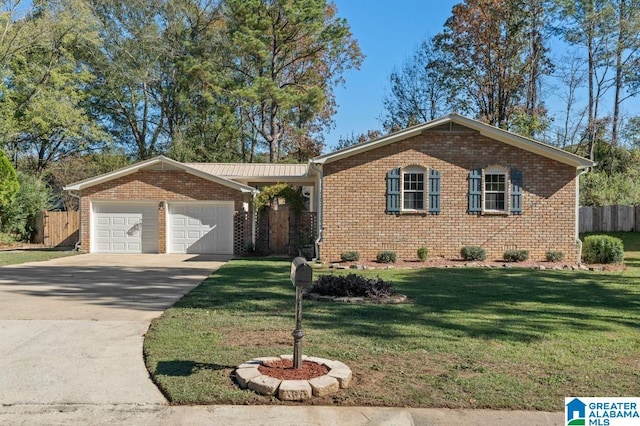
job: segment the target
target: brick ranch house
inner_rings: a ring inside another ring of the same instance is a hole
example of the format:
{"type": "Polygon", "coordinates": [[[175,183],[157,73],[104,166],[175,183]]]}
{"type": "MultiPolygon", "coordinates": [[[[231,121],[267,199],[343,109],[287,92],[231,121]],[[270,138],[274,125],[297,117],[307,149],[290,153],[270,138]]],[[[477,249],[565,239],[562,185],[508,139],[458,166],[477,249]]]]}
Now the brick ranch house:
{"type": "Polygon", "coordinates": [[[457,258],[461,247],[471,245],[483,246],[489,258],[501,258],[505,249],[526,249],[533,260],[543,260],[548,250],[563,251],[568,259],[579,259],[581,245],[578,236],[578,202],[579,176],[596,163],[556,148],[456,114],[452,115],[413,127],[361,144],[311,159],[307,165],[180,163],[162,156],[68,186],[81,200],[81,248],[93,252],[130,252],[243,254],[247,244],[255,240],[255,220],[251,201],[260,185],[282,182],[305,187],[310,199],[310,210],[317,212],[318,236],[316,247],[317,259],[328,262],[339,260],[343,251],[359,251],[362,259],[374,259],[379,250],[394,250],[400,259],[414,259],[419,247],[426,246],[431,256],[457,258]]]}

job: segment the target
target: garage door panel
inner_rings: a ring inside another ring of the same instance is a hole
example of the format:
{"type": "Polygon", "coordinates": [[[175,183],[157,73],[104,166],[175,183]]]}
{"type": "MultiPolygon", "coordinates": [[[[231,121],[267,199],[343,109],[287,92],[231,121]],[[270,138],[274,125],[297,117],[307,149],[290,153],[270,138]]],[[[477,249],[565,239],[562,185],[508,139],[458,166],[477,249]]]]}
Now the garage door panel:
{"type": "Polygon", "coordinates": [[[233,254],[233,203],[215,205],[183,206],[178,205],[170,206],[171,240],[169,244],[170,251],[174,253],[188,253],[233,254]]]}
{"type": "Polygon", "coordinates": [[[192,239],[197,239],[201,238],[202,234],[201,232],[197,231],[188,231],[187,236],[187,238],[192,239]]]}
{"type": "Polygon", "coordinates": [[[113,251],[118,251],[123,252],[127,249],[126,248],[125,244],[121,243],[112,243],[110,247],[110,250],[113,251]]]}
{"type": "Polygon", "coordinates": [[[92,251],[96,252],[129,253],[158,253],[158,219],[157,206],[153,205],[132,203],[128,204],[96,203],[93,207],[94,238],[92,251]]]}
{"type": "Polygon", "coordinates": [[[96,246],[96,251],[100,252],[104,252],[109,250],[111,246],[110,245],[109,243],[97,243],[96,246]]]}

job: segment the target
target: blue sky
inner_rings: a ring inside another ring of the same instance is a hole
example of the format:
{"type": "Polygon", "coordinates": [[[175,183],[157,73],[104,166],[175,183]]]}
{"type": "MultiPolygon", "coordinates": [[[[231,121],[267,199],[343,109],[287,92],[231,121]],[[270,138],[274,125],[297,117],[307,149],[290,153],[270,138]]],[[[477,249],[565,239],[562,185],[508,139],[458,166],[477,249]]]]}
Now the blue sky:
{"type": "Polygon", "coordinates": [[[325,151],[329,151],[341,136],[363,133],[369,130],[382,128],[380,118],[383,111],[382,100],[388,88],[388,77],[393,70],[400,67],[405,59],[409,58],[421,41],[440,32],[454,5],[461,2],[457,0],[334,0],[340,17],[346,18],[351,28],[353,35],[358,41],[362,51],[366,57],[359,70],[352,70],[347,73],[345,86],[335,89],[338,111],[335,117],[335,128],[325,132],[325,151]]]}

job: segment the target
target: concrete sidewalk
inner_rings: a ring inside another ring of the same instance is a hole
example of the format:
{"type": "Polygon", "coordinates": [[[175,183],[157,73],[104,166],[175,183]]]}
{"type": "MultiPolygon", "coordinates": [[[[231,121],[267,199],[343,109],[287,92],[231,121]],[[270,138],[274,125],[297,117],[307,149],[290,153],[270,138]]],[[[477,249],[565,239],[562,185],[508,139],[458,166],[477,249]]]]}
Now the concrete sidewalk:
{"type": "Polygon", "coordinates": [[[133,425],[140,426],[207,425],[320,426],[399,426],[422,425],[455,426],[465,425],[482,426],[503,426],[563,425],[564,413],[556,413],[521,411],[466,410],[363,407],[297,406],[187,406],[131,405],[120,404],[95,406],[89,405],[24,405],[0,407],[0,425],[133,425]]]}

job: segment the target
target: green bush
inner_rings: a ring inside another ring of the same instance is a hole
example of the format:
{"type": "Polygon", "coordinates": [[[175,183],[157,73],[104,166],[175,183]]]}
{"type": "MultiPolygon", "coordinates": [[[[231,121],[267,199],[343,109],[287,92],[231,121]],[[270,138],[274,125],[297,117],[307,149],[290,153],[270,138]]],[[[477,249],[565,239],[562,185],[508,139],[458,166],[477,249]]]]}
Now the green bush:
{"type": "Polygon", "coordinates": [[[382,252],[378,252],[376,258],[379,263],[395,263],[397,259],[397,254],[393,251],[380,251],[382,252]]]}
{"type": "Polygon", "coordinates": [[[354,261],[358,261],[360,257],[360,256],[359,252],[355,251],[347,251],[349,252],[344,252],[340,254],[341,260],[345,262],[354,261]]]}
{"type": "Polygon", "coordinates": [[[15,239],[11,236],[7,234],[1,233],[0,234],[0,245],[9,245],[15,243],[15,239]]]}
{"type": "Polygon", "coordinates": [[[621,239],[605,235],[591,235],[584,238],[582,257],[583,261],[587,263],[601,263],[605,264],[610,263],[622,263],[624,256],[624,252],[623,243],[621,239]]]}
{"type": "Polygon", "coordinates": [[[461,256],[464,260],[477,261],[482,261],[486,259],[486,253],[484,249],[480,247],[476,246],[464,246],[460,251],[461,256]]]}
{"type": "Polygon", "coordinates": [[[11,202],[19,190],[19,181],[16,172],[11,163],[2,150],[0,150],[0,209],[11,202]]]}
{"type": "Polygon", "coordinates": [[[564,258],[564,253],[561,251],[547,251],[546,254],[546,260],[549,262],[559,262],[563,260],[564,258]]]}
{"type": "Polygon", "coordinates": [[[29,241],[33,232],[35,231],[35,217],[41,211],[48,210],[51,204],[51,191],[42,181],[33,176],[18,172],[19,190],[15,197],[6,204],[0,210],[0,216],[2,220],[0,231],[15,236],[17,240],[29,241]]]}
{"type": "Polygon", "coordinates": [[[526,250],[506,250],[503,255],[503,259],[508,262],[519,262],[526,261],[529,257],[529,252],[526,250]]]}
{"type": "Polygon", "coordinates": [[[420,247],[417,251],[417,256],[420,261],[424,261],[427,259],[428,255],[428,248],[426,247],[420,247]]]}
{"type": "Polygon", "coordinates": [[[394,294],[394,290],[392,284],[379,278],[368,278],[360,275],[350,274],[346,276],[332,275],[326,275],[320,276],[310,291],[322,295],[337,297],[387,297],[394,294]]]}

